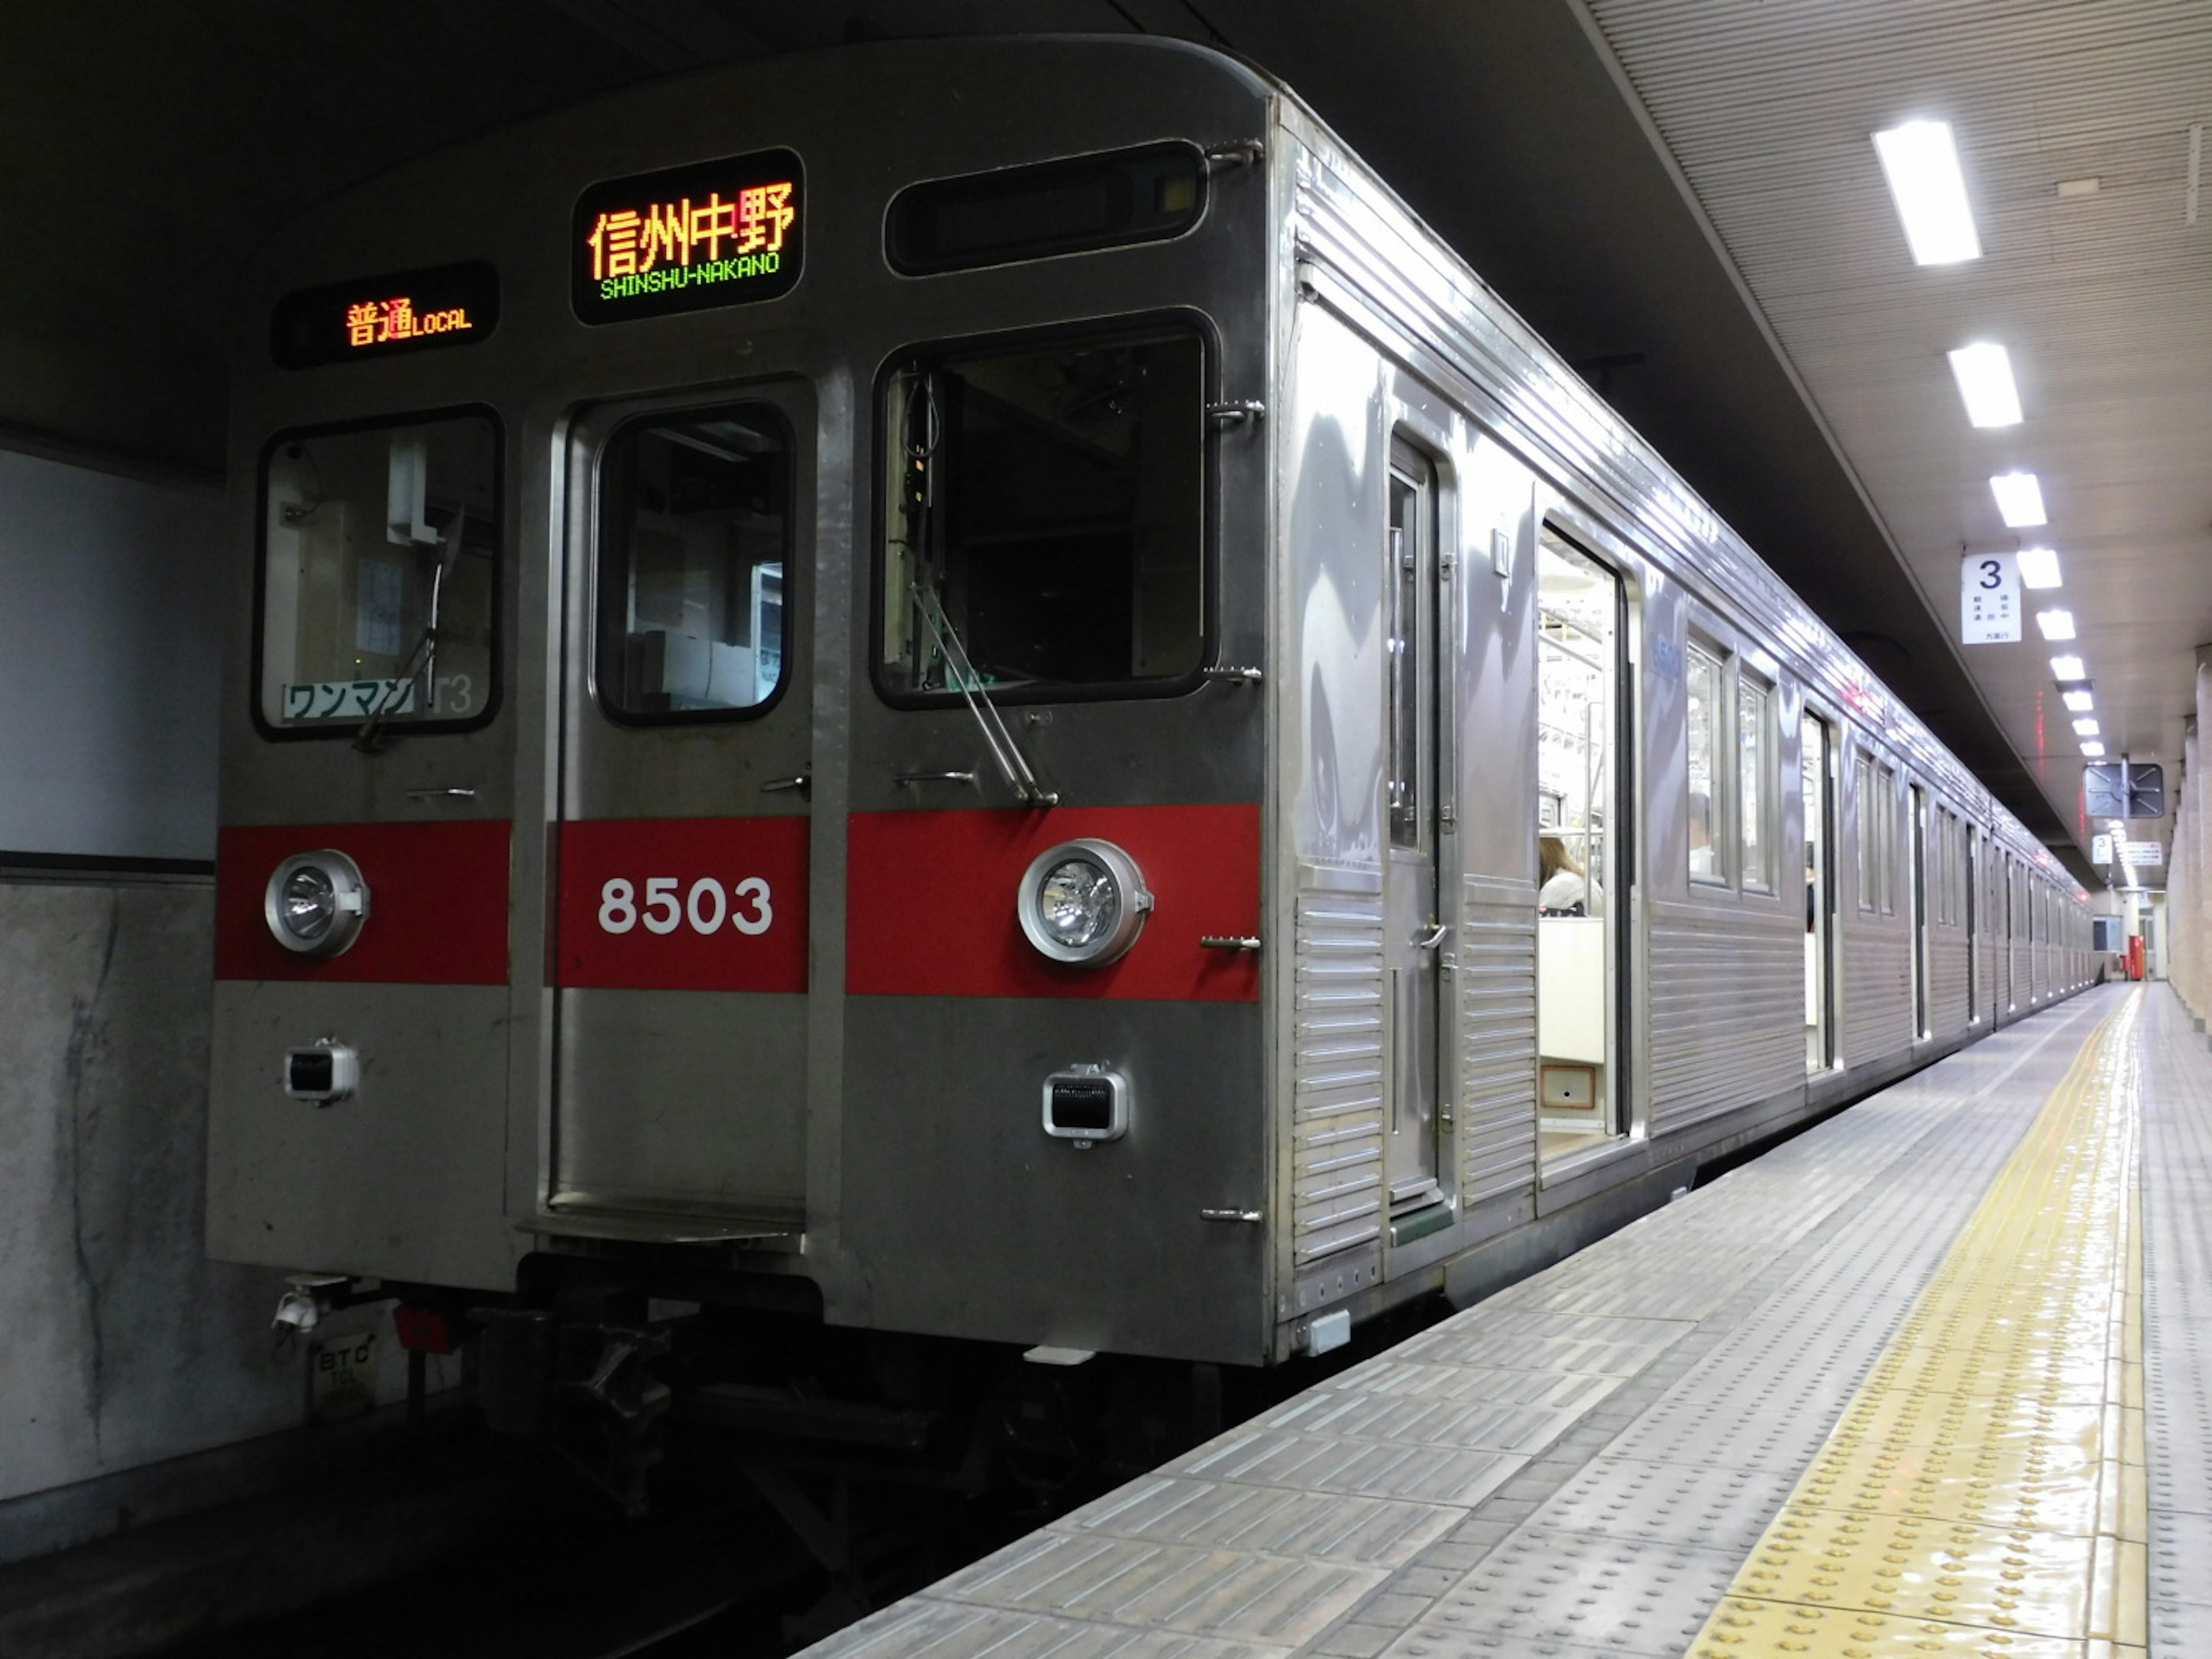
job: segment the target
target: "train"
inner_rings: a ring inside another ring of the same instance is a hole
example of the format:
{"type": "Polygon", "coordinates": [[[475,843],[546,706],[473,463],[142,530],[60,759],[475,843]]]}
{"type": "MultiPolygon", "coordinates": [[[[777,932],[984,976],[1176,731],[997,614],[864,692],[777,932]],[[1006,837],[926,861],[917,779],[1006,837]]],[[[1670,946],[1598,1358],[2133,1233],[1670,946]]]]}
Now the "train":
{"type": "Polygon", "coordinates": [[[397,167],[299,219],[242,276],[234,343],[207,1239],[213,1257],[299,1274],[291,1296],[397,1295],[410,1345],[482,1344],[478,1382],[507,1421],[544,1425],[566,1398],[641,1459],[641,1423],[691,1395],[739,1422],[892,1440],[915,1352],[982,1356],[1016,1380],[1128,1364],[1253,1370],[1324,1353],[1417,1297],[1473,1298],[1666,1200],[1705,1168],[2078,990],[2094,975],[2086,896],[2053,857],[1601,399],[1283,84],[1219,52],[1134,35],[878,42],[659,80],[397,167]],[[775,1358],[834,1340],[874,1379],[829,1421],[775,1358]]]}

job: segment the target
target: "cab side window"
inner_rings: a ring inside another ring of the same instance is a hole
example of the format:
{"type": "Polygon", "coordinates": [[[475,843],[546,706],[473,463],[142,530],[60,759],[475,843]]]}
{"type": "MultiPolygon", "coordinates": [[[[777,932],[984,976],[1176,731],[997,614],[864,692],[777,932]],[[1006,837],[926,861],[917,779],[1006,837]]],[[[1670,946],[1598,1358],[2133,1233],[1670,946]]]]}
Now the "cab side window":
{"type": "Polygon", "coordinates": [[[495,624],[501,538],[498,426],[488,414],[469,415],[286,434],[270,446],[262,471],[261,635],[258,663],[257,712],[265,730],[350,736],[373,719],[380,726],[458,729],[488,720],[496,701],[495,624]]]}

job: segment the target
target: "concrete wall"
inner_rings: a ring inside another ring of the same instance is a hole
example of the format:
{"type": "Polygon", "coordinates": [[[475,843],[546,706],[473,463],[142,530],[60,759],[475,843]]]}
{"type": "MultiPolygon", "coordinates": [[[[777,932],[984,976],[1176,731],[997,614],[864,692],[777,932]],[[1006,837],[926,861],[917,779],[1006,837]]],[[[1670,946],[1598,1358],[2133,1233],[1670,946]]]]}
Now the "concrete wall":
{"type": "MultiPolygon", "coordinates": [[[[203,1248],[213,909],[212,881],[173,871],[214,854],[220,603],[218,502],[213,493],[0,450],[0,1561],[52,1549],[328,1465],[330,1433],[266,1439],[307,1420],[308,1350],[270,1331],[281,1275],[208,1263],[203,1248]]],[[[386,1402],[404,1395],[404,1364],[382,1306],[341,1313],[325,1331],[379,1330],[376,1393],[386,1402]]]]}
{"type": "Polygon", "coordinates": [[[192,860],[213,858],[216,817],[216,724],[222,615],[220,497],[212,489],[150,482],[0,449],[0,851],[192,860]]]}

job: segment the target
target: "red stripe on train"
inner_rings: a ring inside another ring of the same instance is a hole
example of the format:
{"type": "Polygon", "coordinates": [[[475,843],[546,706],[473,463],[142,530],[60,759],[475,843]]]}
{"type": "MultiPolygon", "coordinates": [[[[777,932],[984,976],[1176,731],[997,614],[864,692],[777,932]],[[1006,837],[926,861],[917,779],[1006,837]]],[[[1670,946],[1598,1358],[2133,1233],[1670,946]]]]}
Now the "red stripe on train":
{"type": "Polygon", "coordinates": [[[846,985],[851,994],[936,996],[1103,998],[1256,1002],[1260,975],[1255,956],[1200,947],[1200,937],[1255,935],[1259,933],[1261,823],[1257,805],[861,813],[849,818],[846,985]],[[1112,841],[1133,858],[1157,903],[1134,946],[1118,962],[1097,969],[1069,969],[1045,961],[1027,942],[1016,919],[1017,884],[1034,857],[1058,842],[1081,836],[1112,841]]]}
{"type": "Polygon", "coordinates": [[[559,871],[555,982],[564,988],[804,993],[808,986],[808,817],[781,816],[700,819],[592,820],[562,823],[556,843],[559,871]]]}
{"type": "Polygon", "coordinates": [[[222,980],[440,984],[507,984],[508,978],[510,823],[501,821],[227,827],[219,833],[216,867],[216,977],[222,980]],[[269,877],[287,857],[325,848],[343,852],[358,865],[369,891],[369,915],[354,945],[339,956],[324,959],[293,952],[276,944],[264,922],[264,899],[269,877]]]}

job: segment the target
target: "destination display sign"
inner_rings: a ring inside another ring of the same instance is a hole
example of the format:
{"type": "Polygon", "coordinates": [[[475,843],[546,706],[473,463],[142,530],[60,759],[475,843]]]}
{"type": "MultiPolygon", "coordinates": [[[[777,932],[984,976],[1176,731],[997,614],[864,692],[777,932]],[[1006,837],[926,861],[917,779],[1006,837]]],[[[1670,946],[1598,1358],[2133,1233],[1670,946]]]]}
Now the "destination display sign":
{"type": "Polygon", "coordinates": [[[499,283],[496,270],[485,262],[469,263],[374,276],[292,293],[278,302],[272,320],[272,352],[280,368],[301,368],[416,350],[472,343],[491,335],[499,318],[499,283]]]}
{"type": "Polygon", "coordinates": [[[595,184],[581,195],[574,210],[571,247],[572,304],[578,319],[594,325],[687,311],[756,302],[781,296],[796,286],[802,270],[805,204],[799,157],[781,148],[595,184]]]}

